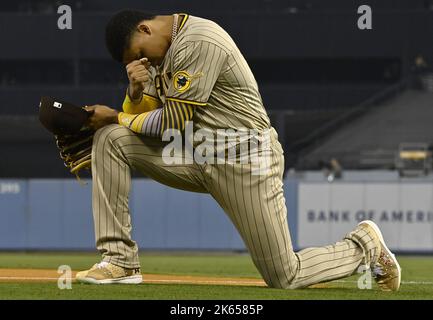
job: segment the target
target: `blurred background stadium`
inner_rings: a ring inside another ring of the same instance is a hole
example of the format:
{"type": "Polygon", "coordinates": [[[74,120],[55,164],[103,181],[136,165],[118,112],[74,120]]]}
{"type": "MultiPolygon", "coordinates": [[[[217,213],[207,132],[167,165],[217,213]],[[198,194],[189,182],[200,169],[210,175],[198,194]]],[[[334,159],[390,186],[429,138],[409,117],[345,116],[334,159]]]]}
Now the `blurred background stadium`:
{"type": "MultiPolygon", "coordinates": [[[[225,28],[238,44],[254,72],[266,107],[283,144],[286,162],[285,187],[289,223],[296,248],[324,244],[338,239],[359,220],[370,217],[379,223],[394,249],[401,252],[433,252],[433,180],[431,176],[433,140],[433,0],[374,0],[364,1],[326,0],[174,1],[113,0],[73,1],[16,0],[0,3],[0,250],[94,250],[94,238],[91,211],[91,185],[81,186],[67,171],[58,157],[52,136],[40,126],[37,116],[40,95],[51,95],[80,105],[100,103],[119,108],[124,98],[127,79],[123,67],[110,59],[104,45],[104,25],[112,13],[127,6],[164,14],[183,12],[212,19],[225,28]],[[373,30],[359,30],[357,7],[366,3],[373,9],[373,30]],[[72,30],[59,30],[57,9],[60,4],[70,4],[73,13],[72,30]]],[[[172,190],[137,175],[131,197],[135,238],[142,249],[244,250],[244,245],[226,217],[209,196],[172,190]]]]}

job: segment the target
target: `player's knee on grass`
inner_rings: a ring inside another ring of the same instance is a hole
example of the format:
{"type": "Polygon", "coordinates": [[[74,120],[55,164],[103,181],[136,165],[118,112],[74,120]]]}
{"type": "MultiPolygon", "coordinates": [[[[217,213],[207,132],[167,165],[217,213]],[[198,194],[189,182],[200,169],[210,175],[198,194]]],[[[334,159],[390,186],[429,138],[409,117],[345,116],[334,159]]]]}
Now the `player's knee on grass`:
{"type": "Polygon", "coordinates": [[[265,281],[267,284],[269,288],[281,289],[292,290],[297,289],[301,289],[307,287],[307,286],[295,281],[295,278],[293,278],[289,280],[285,279],[274,279],[272,284],[265,281]]]}
{"type": "Polygon", "coordinates": [[[268,279],[264,278],[265,282],[269,288],[278,289],[291,289],[291,280],[289,280],[286,278],[272,277],[272,279],[268,279]]]}
{"type": "Polygon", "coordinates": [[[259,270],[265,282],[269,288],[284,289],[294,289],[298,288],[294,285],[294,281],[296,273],[296,267],[294,264],[291,269],[288,265],[283,265],[279,259],[273,262],[267,264],[266,270],[260,268],[264,270],[259,270]]]}

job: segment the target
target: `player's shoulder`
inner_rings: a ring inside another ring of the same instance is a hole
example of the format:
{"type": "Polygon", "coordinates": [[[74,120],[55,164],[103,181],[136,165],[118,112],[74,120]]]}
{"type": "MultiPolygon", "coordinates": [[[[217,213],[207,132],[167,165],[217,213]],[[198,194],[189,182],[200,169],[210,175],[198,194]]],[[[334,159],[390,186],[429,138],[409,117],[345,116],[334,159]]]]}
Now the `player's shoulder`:
{"type": "Polygon", "coordinates": [[[187,19],[176,40],[176,46],[178,47],[187,46],[191,43],[204,42],[211,43],[227,52],[233,51],[234,42],[229,35],[220,25],[215,22],[211,20],[199,17],[193,16],[188,16],[187,19]]]}
{"type": "Polygon", "coordinates": [[[202,28],[221,28],[217,23],[209,19],[204,18],[196,16],[189,15],[186,17],[185,26],[185,32],[192,31],[200,31],[204,29],[202,28]]]}

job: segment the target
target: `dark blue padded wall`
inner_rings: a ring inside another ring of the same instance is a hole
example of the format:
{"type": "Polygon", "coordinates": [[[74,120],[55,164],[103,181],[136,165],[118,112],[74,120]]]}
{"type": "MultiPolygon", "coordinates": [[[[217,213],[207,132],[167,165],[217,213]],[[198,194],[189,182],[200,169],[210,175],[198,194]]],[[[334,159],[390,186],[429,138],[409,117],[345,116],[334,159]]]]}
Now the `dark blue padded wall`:
{"type": "MultiPolygon", "coordinates": [[[[33,179],[29,180],[0,180],[0,249],[23,249],[27,250],[52,249],[94,250],[94,232],[91,199],[91,182],[87,181],[87,185],[80,185],[75,179],[33,179]]],[[[130,205],[134,238],[142,249],[179,249],[244,250],[243,242],[235,229],[223,211],[209,195],[186,192],[169,188],[151,180],[137,179],[133,181],[130,205]]]]}

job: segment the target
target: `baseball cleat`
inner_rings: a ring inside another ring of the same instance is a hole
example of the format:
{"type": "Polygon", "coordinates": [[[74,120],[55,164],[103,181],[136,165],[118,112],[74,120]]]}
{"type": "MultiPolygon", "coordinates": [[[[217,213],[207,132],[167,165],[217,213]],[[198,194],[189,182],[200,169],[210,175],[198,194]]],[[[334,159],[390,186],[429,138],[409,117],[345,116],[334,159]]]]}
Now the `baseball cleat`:
{"type": "Polygon", "coordinates": [[[97,268],[98,264],[98,263],[94,264],[90,269],[83,271],[77,272],[77,273],[75,278],[78,279],[78,278],[82,278],[86,277],[89,272],[97,268]]]}
{"type": "Polygon", "coordinates": [[[382,234],[379,228],[373,221],[369,220],[364,220],[357,225],[362,226],[368,225],[367,226],[374,230],[378,237],[380,241],[381,247],[381,252],[378,259],[372,267],[372,274],[376,282],[381,290],[386,291],[395,291],[399,290],[400,285],[401,281],[401,268],[395,256],[389,249],[386,245],[382,234]]]}
{"type": "Polygon", "coordinates": [[[133,269],[129,269],[117,266],[107,262],[102,262],[94,265],[91,269],[83,271],[77,273],[75,279],[79,282],[89,284],[138,284],[142,283],[143,279],[139,268],[133,269]]]}

